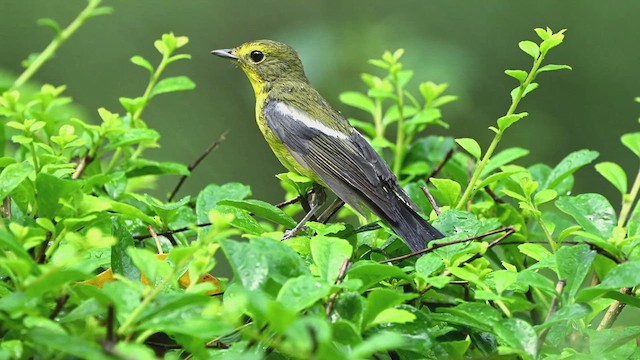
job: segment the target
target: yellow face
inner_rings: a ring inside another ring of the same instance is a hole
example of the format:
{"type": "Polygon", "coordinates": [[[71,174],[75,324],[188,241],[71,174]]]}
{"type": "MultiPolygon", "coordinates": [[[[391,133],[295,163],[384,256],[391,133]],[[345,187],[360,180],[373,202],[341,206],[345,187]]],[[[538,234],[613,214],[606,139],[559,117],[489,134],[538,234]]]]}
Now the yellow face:
{"type": "Polygon", "coordinates": [[[245,43],[233,49],[226,49],[214,50],[212,54],[231,59],[237,62],[250,80],[257,94],[260,92],[266,83],[278,80],[295,79],[304,78],[304,73],[301,62],[295,50],[284,44],[269,40],[260,40],[245,43]]]}

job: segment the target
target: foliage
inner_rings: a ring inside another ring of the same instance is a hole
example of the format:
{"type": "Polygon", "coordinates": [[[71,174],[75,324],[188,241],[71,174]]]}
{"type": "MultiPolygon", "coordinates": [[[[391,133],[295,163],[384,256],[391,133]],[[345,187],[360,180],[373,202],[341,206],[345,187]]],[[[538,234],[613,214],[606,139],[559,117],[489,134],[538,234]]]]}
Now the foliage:
{"type": "MultiPolygon", "coordinates": [[[[496,136],[486,150],[470,137],[455,139],[421,134],[429,125],[447,126],[439,109],[456,98],[445,94],[446,84],[420,83],[417,98],[408,89],[413,72],[401,66],[402,49],[370,61],[383,75],[363,74],[367,92],[343,92],[341,101],[363,111],[363,120],[350,119],[390,161],[408,192],[447,237],[433,242],[420,256],[406,256],[408,248],[392,234],[365,219],[354,227],[350,208],[342,209],[337,223],[311,222],[301,235],[281,242],[284,231],[294,226],[299,206],[280,207],[252,198],[250,187],[239,183],[211,184],[194,196],[174,201],[155,198],[144,192],[158,176],[188,176],[193,167],[143,158],[146,149],[157,147],[160,135],[143,120],[143,111],[157,95],[195,88],[187,77],[162,77],[166,66],[190,56],[179,52],[189,39],[167,33],[154,43],[160,55],[159,64],[135,55],[130,61],[149,72],[149,84],[140,97],[120,99],[125,114],[98,108],[99,125],[91,125],[64,95],[65,86],[44,85],[30,92],[27,81],[86,20],[109,11],[95,0],[65,29],[47,20],[56,33],[52,48],[26,62],[25,72],[0,96],[0,115],[11,156],[0,157],[0,195],[3,201],[0,231],[0,357],[5,358],[226,358],[339,358],[525,358],[624,358],[637,355],[638,326],[612,327],[622,306],[640,307],[634,288],[640,283],[640,211],[636,204],[640,175],[629,188],[625,171],[611,160],[594,166],[622,195],[618,213],[602,194],[573,194],[574,173],[599,157],[596,151],[580,150],[570,154],[554,166],[539,163],[525,168],[514,163],[530,152],[521,148],[497,149],[503,134],[528,114],[516,111],[522,99],[538,88],[539,74],[569,67],[543,63],[550,49],[561,44],[564,34],[536,28],[540,42],[523,41],[519,47],[534,60],[529,71],[507,69],[506,74],[518,80],[508,111],[490,128],[496,136]],[[216,253],[232,266],[232,280],[212,279],[208,273],[217,274],[216,253]],[[423,186],[436,200],[431,204],[422,192],[423,186]]],[[[297,174],[278,175],[289,199],[304,194],[312,184],[297,174]]],[[[622,135],[622,143],[640,157],[640,133],[622,135]]]]}

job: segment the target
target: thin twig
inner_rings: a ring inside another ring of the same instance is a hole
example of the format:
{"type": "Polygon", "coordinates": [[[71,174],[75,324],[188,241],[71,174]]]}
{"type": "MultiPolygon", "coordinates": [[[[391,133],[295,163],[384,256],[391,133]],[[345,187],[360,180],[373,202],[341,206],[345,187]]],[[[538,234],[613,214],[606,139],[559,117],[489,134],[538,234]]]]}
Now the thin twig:
{"type": "MultiPolygon", "coordinates": [[[[504,228],[492,231],[493,235],[499,231],[506,231],[504,234],[495,240],[488,244],[487,249],[490,249],[512,234],[516,232],[515,228],[511,226],[504,228]]],[[[469,263],[481,257],[482,257],[483,253],[478,252],[473,256],[461,263],[459,266],[469,263]]],[[[422,295],[432,288],[433,286],[432,284],[428,284],[420,293],[422,295]]],[[[451,272],[447,270],[442,272],[442,276],[450,276],[451,272]]],[[[481,236],[488,236],[487,234],[479,235],[481,236]]]]}
{"type": "MultiPolygon", "coordinates": [[[[208,348],[219,348],[222,346],[227,346],[227,345],[220,342],[223,338],[237,333],[249,326],[253,325],[253,321],[250,321],[245,324],[235,329],[232,333],[219,336],[209,341],[205,346],[208,348]]],[[[192,358],[194,354],[188,354],[184,359],[184,360],[188,360],[192,358]]]]}
{"type": "Polygon", "coordinates": [[[435,177],[441,170],[444,166],[452,157],[455,151],[453,148],[448,151],[443,159],[436,166],[430,174],[426,177],[425,182],[429,183],[431,180],[431,178],[435,177]]]}
{"type": "Polygon", "coordinates": [[[434,210],[439,217],[441,213],[441,212],[439,207],[436,202],[434,198],[426,186],[420,186],[421,189],[427,198],[431,205],[434,210]]]}
{"type": "Polygon", "coordinates": [[[506,203],[505,200],[504,200],[497,195],[489,186],[485,186],[484,188],[485,192],[487,192],[494,201],[494,202],[499,203],[506,203]]]}
{"type": "Polygon", "coordinates": [[[301,196],[298,196],[298,197],[273,205],[278,208],[282,208],[289,205],[299,202],[301,198],[301,196]]]}
{"type": "MultiPolygon", "coordinates": [[[[195,228],[200,227],[204,227],[211,226],[210,222],[206,223],[198,224],[192,226],[188,226],[181,228],[173,230],[170,230],[155,234],[158,236],[168,236],[176,233],[187,232],[185,231],[195,230],[195,228]]],[[[146,235],[138,235],[133,236],[131,237],[135,240],[144,240],[152,237],[152,235],[148,234],[144,234],[146,235]]]]}
{"type": "MultiPolygon", "coordinates": [[[[338,276],[335,282],[335,285],[340,285],[346,276],[346,272],[352,264],[348,258],[343,261],[340,267],[338,276]]],[[[329,317],[340,290],[331,294],[325,308],[325,312],[327,317],[329,317]]]]}
{"type": "Polygon", "coordinates": [[[151,225],[148,225],[147,228],[156,245],[158,254],[162,254],[164,253],[162,248],[160,240],[157,234],[153,228],[152,229],[151,225]]]}
{"type": "MultiPolygon", "coordinates": [[[[562,244],[578,245],[583,244],[589,245],[591,249],[595,251],[599,254],[608,258],[618,264],[622,263],[623,261],[607,251],[603,248],[591,242],[587,241],[563,240],[562,244]]],[[[548,244],[548,240],[527,240],[526,243],[539,244],[548,244]]],[[[509,243],[505,243],[502,245],[520,245],[524,242],[510,242],[509,243]]]]}
{"type": "Polygon", "coordinates": [[[106,341],[111,342],[113,342],[112,343],[116,341],[114,329],[115,318],[114,309],[114,305],[110,303],[107,309],[106,330],[106,341]]]}
{"type": "Polygon", "coordinates": [[[73,174],[71,178],[75,180],[80,178],[87,167],[94,159],[93,157],[89,155],[90,153],[91,152],[87,152],[87,154],[81,158],[80,162],[79,162],[75,172],[73,174]]]}
{"type": "MultiPolygon", "coordinates": [[[[556,310],[558,303],[560,294],[561,295],[566,284],[566,279],[560,279],[557,283],[555,288],[556,292],[552,299],[547,313],[545,319],[543,323],[546,323],[551,317],[556,310]]],[[[538,347],[539,351],[542,348],[550,327],[545,327],[539,335],[538,340],[538,347]]]]}
{"type": "Polygon", "coordinates": [[[1,210],[2,218],[5,218],[10,220],[12,216],[11,209],[11,198],[12,197],[8,196],[3,200],[1,210]]]}
{"type": "Polygon", "coordinates": [[[65,294],[60,295],[56,300],[56,305],[49,316],[49,319],[54,320],[58,315],[61,311],[68,300],[69,299],[69,295],[65,293],[65,294]]]}
{"type": "MultiPolygon", "coordinates": [[[[462,239],[453,240],[445,242],[437,243],[432,246],[431,247],[401,256],[383,260],[378,263],[388,263],[392,262],[405,260],[405,259],[431,252],[439,248],[456,244],[470,241],[479,239],[499,233],[503,232],[507,232],[509,236],[511,234],[516,230],[512,227],[507,227],[503,228],[497,229],[485,233],[462,239]]],[[[500,240],[506,236],[503,235],[500,240]]]]}
{"type": "Polygon", "coordinates": [[[50,231],[47,231],[45,239],[40,245],[35,259],[37,264],[44,264],[46,259],[46,250],[51,240],[52,234],[50,231]]]}
{"type": "MultiPolygon", "coordinates": [[[[626,304],[618,300],[614,300],[614,301],[610,306],[602,320],[598,326],[597,330],[601,330],[610,328],[617,319],[619,315],[625,306],[626,304]]],[[[630,294],[632,290],[631,288],[621,288],[619,293],[626,295],[630,294]]]]}
{"type": "Polygon", "coordinates": [[[199,157],[188,166],[189,174],[187,175],[183,175],[179,180],[175,187],[169,196],[168,199],[169,202],[172,201],[175,196],[180,189],[187,178],[191,173],[204,159],[208,155],[214,150],[226,139],[226,136],[230,130],[226,130],[220,137],[212,142],[199,157]]]}

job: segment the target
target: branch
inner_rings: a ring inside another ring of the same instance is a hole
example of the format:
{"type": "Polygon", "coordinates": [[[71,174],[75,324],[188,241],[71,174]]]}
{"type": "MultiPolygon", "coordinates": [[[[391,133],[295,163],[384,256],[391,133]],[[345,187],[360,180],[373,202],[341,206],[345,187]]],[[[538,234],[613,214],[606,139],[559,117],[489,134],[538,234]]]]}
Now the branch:
{"type": "Polygon", "coordinates": [[[440,216],[441,212],[439,207],[436,202],[434,198],[426,186],[420,186],[421,189],[427,198],[437,215],[440,216]]]}
{"type": "Polygon", "coordinates": [[[189,175],[183,175],[179,180],[175,187],[169,196],[167,201],[172,201],[175,196],[193,170],[203,161],[205,157],[218,147],[226,138],[227,133],[228,134],[229,130],[227,130],[217,139],[211,143],[199,157],[188,166],[189,175]]]}
{"type": "MultiPolygon", "coordinates": [[[[626,305],[618,300],[613,300],[615,301],[611,304],[604,317],[598,326],[597,330],[601,330],[610,328],[617,319],[619,315],[623,309],[626,305]]],[[[626,295],[630,294],[632,289],[630,288],[622,288],[619,293],[626,295]]]]}
{"type": "MultiPolygon", "coordinates": [[[[192,226],[188,226],[181,228],[173,230],[169,230],[164,232],[158,233],[155,234],[158,236],[169,236],[176,233],[184,232],[192,230],[196,230],[194,228],[211,226],[211,223],[203,223],[201,224],[197,224],[192,226]]],[[[144,235],[138,235],[133,236],[131,237],[135,240],[144,240],[153,237],[151,234],[146,234],[144,235]]]]}
{"type": "MultiPolygon", "coordinates": [[[[397,261],[401,261],[418,255],[422,255],[433,251],[439,248],[456,244],[470,241],[479,239],[499,233],[506,232],[503,236],[495,241],[496,243],[500,241],[515,232],[515,229],[510,226],[508,227],[502,228],[490,231],[486,233],[462,239],[453,240],[445,242],[437,243],[432,246],[428,248],[417,251],[412,253],[397,257],[383,260],[378,263],[389,263],[397,261]]],[[[491,247],[496,244],[492,243],[488,246],[491,247]]],[[[472,260],[468,260],[468,262],[472,260]]]]}
{"type": "MultiPolygon", "coordinates": [[[[343,262],[339,270],[338,276],[335,282],[335,285],[340,285],[344,279],[346,272],[352,264],[348,258],[343,261],[343,262]]],[[[340,289],[330,295],[329,299],[326,305],[325,312],[327,317],[330,315],[334,304],[340,291],[340,289]]]]}
{"type": "Polygon", "coordinates": [[[71,178],[75,180],[80,178],[88,165],[94,160],[94,157],[90,155],[90,152],[86,152],[88,153],[84,156],[82,158],[78,164],[76,171],[72,174],[71,178]]]}
{"type": "Polygon", "coordinates": [[[452,157],[455,151],[454,147],[448,151],[443,159],[437,165],[430,174],[426,177],[425,182],[428,183],[431,181],[431,178],[435,177],[452,157]]]}
{"type": "Polygon", "coordinates": [[[54,320],[58,315],[61,311],[68,300],[69,299],[69,295],[65,293],[65,294],[60,295],[56,300],[56,305],[55,307],[49,316],[49,319],[54,320]]]}
{"type": "MultiPolygon", "coordinates": [[[[547,322],[555,311],[556,311],[560,295],[561,295],[566,284],[566,279],[562,279],[557,282],[555,290],[556,290],[556,294],[553,297],[546,316],[543,323],[547,322]]],[[[550,327],[546,327],[540,334],[538,340],[538,347],[539,351],[542,348],[550,327]]]]}

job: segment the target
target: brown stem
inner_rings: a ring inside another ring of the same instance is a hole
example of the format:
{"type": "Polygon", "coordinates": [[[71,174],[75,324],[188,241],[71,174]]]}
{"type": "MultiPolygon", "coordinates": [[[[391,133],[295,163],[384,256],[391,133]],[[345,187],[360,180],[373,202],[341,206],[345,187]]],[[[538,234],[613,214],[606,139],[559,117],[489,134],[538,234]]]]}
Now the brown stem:
{"type": "Polygon", "coordinates": [[[162,254],[164,253],[162,248],[160,240],[157,234],[153,228],[152,229],[151,225],[148,225],[147,228],[149,232],[149,233],[153,239],[157,248],[157,252],[158,254],[162,254]]]}
{"type": "MultiPolygon", "coordinates": [[[[192,226],[188,226],[181,228],[173,230],[171,230],[155,234],[158,236],[169,236],[173,234],[187,231],[192,230],[196,227],[206,227],[211,225],[211,223],[203,223],[201,224],[197,224],[192,226]]],[[[143,235],[138,235],[133,236],[131,237],[135,240],[144,240],[152,237],[152,235],[150,234],[147,234],[143,235]]]]}
{"type": "MultiPolygon", "coordinates": [[[[556,310],[558,305],[559,297],[561,295],[566,284],[566,279],[562,279],[557,282],[555,290],[556,290],[556,294],[553,297],[549,306],[549,308],[543,323],[546,323],[551,317],[556,310]]],[[[543,329],[538,338],[538,349],[541,349],[543,345],[547,335],[550,327],[546,327],[548,328],[543,329]]]]}
{"type": "Polygon", "coordinates": [[[430,174],[426,177],[425,182],[429,183],[431,179],[437,175],[448,161],[451,159],[454,153],[454,149],[452,147],[452,149],[448,151],[443,159],[437,165],[430,174]]]}
{"type": "MultiPolygon", "coordinates": [[[[405,259],[431,252],[439,248],[456,244],[470,241],[480,239],[492,235],[503,232],[508,232],[497,240],[501,240],[511,234],[515,232],[514,228],[510,226],[510,227],[501,228],[467,238],[438,243],[428,248],[417,251],[412,253],[397,257],[383,260],[378,263],[388,263],[392,262],[405,260],[405,259]]],[[[492,247],[491,243],[489,246],[492,247]]]]}
{"type": "MultiPolygon", "coordinates": [[[[602,320],[598,326],[597,330],[601,330],[610,328],[617,319],[619,315],[625,306],[626,304],[621,302],[617,300],[615,300],[610,306],[602,320]]],[[[619,293],[627,295],[631,293],[632,289],[630,288],[621,288],[619,293]]]]}
{"type": "Polygon", "coordinates": [[[441,212],[439,207],[436,202],[434,198],[426,186],[420,186],[421,189],[427,198],[431,205],[434,210],[439,217],[441,213],[441,212]]]}
{"type": "Polygon", "coordinates": [[[56,300],[56,305],[49,316],[49,319],[54,320],[58,315],[61,311],[68,300],[69,299],[69,295],[65,293],[65,294],[60,295],[56,300]]]}
{"type": "MultiPolygon", "coordinates": [[[[229,130],[227,130],[217,139],[212,142],[199,157],[188,166],[189,174],[203,161],[205,157],[218,147],[226,138],[227,133],[228,134],[229,130]]],[[[175,196],[186,180],[189,175],[183,175],[179,180],[175,187],[169,196],[168,199],[169,202],[172,201],[175,196]]]]}
{"type": "Polygon", "coordinates": [[[12,216],[11,209],[11,198],[12,197],[8,196],[3,200],[2,204],[1,211],[2,218],[5,218],[10,220],[12,216]]]}
{"type": "Polygon", "coordinates": [[[278,208],[282,208],[289,205],[299,202],[301,198],[299,195],[298,197],[279,203],[275,205],[278,208]]]}
{"type": "Polygon", "coordinates": [[[87,153],[85,156],[84,155],[78,164],[78,165],[75,172],[73,173],[71,178],[75,180],[80,178],[88,165],[95,159],[87,153]]]}
{"type": "MultiPolygon", "coordinates": [[[[499,232],[506,231],[503,235],[493,241],[488,245],[487,250],[497,245],[503,240],[517,231],[511,226],[504,228],[500,229],[487,233],[479,235],[479,237],[484,237],[499,232]]],[[[482,257],[482,253],[476,253],[475,255],[466,260],[461,264],[459,266],[469,263],[481,257],[482,257]]],[[[425,287],[420,293],[421,295],[425,293],[433,287],[431,284],[425,287]]],[[[441,276],[449,276],[452,274],[448,270],[444,270],[441,276]]],[[[470,239],[463,239],[468,241],[470,239]]]]}
{"type": "Polygon", "coordinates": [[[498,196],[489,186],[485,186],[484,189],[494,201],[494,202],[499,203],[506,203],[503,199],[498,196]]]}
{"type": "MultiPolygon", "coordinates": [[[[336,286],[337,285],[341,284],[344,279],[346,272],[350,267],[351,263],[349,259],[345,259],[341,265],[338,276],[335,282],[336,286]]],[[[340,290],[339,290],[331,294],[325,308],[325,312],[327,317],[331,314],[331,312],[340,290]]]]}

